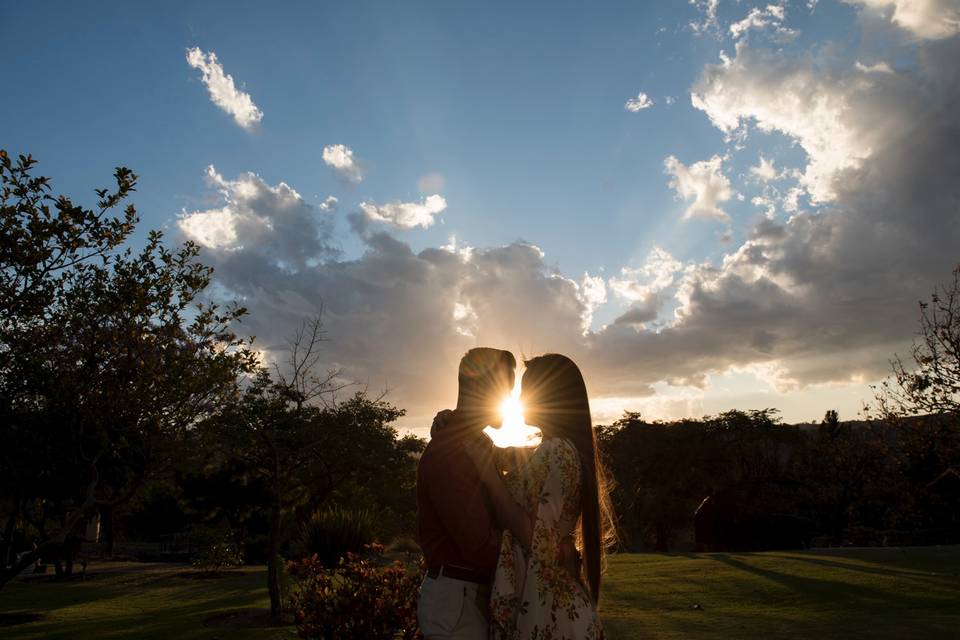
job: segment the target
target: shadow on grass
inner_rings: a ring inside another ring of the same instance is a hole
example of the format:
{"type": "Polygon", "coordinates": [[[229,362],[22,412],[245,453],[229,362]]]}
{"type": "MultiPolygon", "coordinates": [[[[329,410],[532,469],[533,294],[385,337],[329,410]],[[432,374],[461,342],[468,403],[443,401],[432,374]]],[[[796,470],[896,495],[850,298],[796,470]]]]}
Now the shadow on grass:
{"type": "Polygon", "coordinates": [[[22,584],[0,597],[0,608],[12,614],[43,614],[39,621],[6,628],[1,635],[6,640],[113,638],[197,640],[202,638],[259,639],[292,637],[290,628],[269,627],[261,621],[240,619],[252,615],[246,612],[237,618],[239,609],[261,611],[267,594],[264,573],[257,571],[215,580],[197,580],[178,576],[173,572],[142,573],[118,576],[109,582],[58,584],[22,584]],[[210,619],[214,620],[215,628],[204,624],[210,619]],[[236,624],[239,629],[227,621],[232,615],[236,624]],[[216,622],[227,623],[232,628],[226,629],[216,622]]]}
{"type": "Polygon", "coordinates": [[[799,561],[820,566],[884,576],[898,576],[928,578],[956,578],[957,574],[953,572],[948,573],[919,571],[875,564],[868,560],[862,560],[861,563],[843,562],[824,556],[800,554],[794,555],[786,555],[767,553],[766,557],[781,558],[788,561],[799,561]]]}

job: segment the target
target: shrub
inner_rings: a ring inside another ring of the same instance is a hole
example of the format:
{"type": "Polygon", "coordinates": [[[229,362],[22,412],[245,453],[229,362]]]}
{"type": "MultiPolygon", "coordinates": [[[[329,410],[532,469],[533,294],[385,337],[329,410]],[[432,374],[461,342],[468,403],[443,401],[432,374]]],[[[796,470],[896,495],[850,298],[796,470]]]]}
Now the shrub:
{"type": "Polygon", "coordinates": [[[341,558],[348,552],[355,553],[374,541],[374,520],[369,511],[344,508],[338,506],[314,513],[301,530],[301,540],[305,554],[309,556],[316,555],[319,561],[326,567],[336,567],[341,558]]]}
{"type": "Polygon", "coordinates": [[[233,531],[229,528],[195,527],[191,534],[194,550],[192,561],[192,566],[206,573],[215,574],[228,567],[241,565],[243,561],[242,555],[235,541],[233,531]]]}
{"type": "Polygon", "coordinates": [[[399,561],[386,565],[377,565],[382,560],[383,548],[379,543],[364,547],[371,557],[366,558],[349,552],[335,569],[326,568],[316,555],[297,563],[290,563],[290,573],[300,579],[291,599],[298,636],[305,639],[372,640],[415,639],[422,638],[416,623],[417,596],[423,569],[422,561],[414,571],[399,561]]]}
{"type": "Polygon", "coordinates": [[[396,553],[417,554],[421,553],[421,548],[413,537],[408,535],[396,537],[388,546],[386,550],[389,553],[396,553]]]}

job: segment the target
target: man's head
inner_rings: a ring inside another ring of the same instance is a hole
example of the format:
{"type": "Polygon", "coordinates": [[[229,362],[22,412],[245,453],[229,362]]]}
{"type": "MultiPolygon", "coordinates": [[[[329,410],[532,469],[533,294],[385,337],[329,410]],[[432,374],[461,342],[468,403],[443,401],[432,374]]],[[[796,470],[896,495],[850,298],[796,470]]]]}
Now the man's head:
{"type": "Polygon", "coordinates": [[[514,385],[516,361],[513,355],[508,351],[490,348],[475,348],[468,351],[461,360],[458,373],[459,387],[457,410],[468,417],[471,422],[476,421],[499,427],[502,420],[500,409],[502,401],[511,391],[514,385]]]}

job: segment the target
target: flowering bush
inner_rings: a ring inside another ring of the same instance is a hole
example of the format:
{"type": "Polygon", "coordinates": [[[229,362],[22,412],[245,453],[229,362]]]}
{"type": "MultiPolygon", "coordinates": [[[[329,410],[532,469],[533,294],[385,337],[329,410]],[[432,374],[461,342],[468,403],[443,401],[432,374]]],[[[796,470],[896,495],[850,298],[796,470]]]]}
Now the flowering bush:
{"type": "Polygon", "coordinates": [[[392,640],[396,638],[411,640],[422,638],[416,623],[416,610],[419,585],[423,572],[422,561],[415,570],[411,570],[399,561],[389,564],[383,564],[383,546],[378,544],[365,545],[366,557],[348,552],[336,568],[326,569],[316,554],[300,562],[290,562],[290,573],[299,580],[291,599],[299,637],[306,639],[369,640],[392,640]]]}

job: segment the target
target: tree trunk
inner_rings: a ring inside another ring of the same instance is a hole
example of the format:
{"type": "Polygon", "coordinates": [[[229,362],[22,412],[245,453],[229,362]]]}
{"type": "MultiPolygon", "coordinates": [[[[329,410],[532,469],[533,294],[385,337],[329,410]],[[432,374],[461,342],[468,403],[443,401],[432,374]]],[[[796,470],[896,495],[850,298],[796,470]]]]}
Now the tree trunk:
{"type": "Polygon", "coordinates": [[[274,440],[270,437],[269,441],[273,456],[273,479],[272,483],[268,559],[268,590],[270,598],[271,618],[276,623],[280,623],[283,609],[282,595],[280,580],[279,554],[282,541],[282,481],[280,456],[274,440]]]}
{"type": "Polygon", "coordinates": [[[99,527],[99,540],[103,553],[109,557],[112,557],[114,552],[114,506],[111,504],[101,504],[99,507],[99,514],[100,518],[99,527]]]}
{"type": "Polygon", "coordinates": [[[11,514],[4,528],[4,535],[2,559],[2,568],[5,569],[13,564],[14,554],[13,555],[14,547],[13,538],[16,528],[16,522],[20,515],[21,501],[20,497],[16,496],[11,514]]]}
{"type": "Polygon", "coordinates": [[[280,621],[283,606],[281,592],[279,563],[281,560],[279,556],[281,543],[282,505],[278,487],[275,485],[271,504],[268,558],[268,589],[270,600],[271,618],[276,622],[280,621]]]}
{"type": "Polygon", "coordinates": [[[661,552],[669,552],[669,538],[667,526],[661,522],[657,522],[655,529],[655,550],[661,552]]]}

